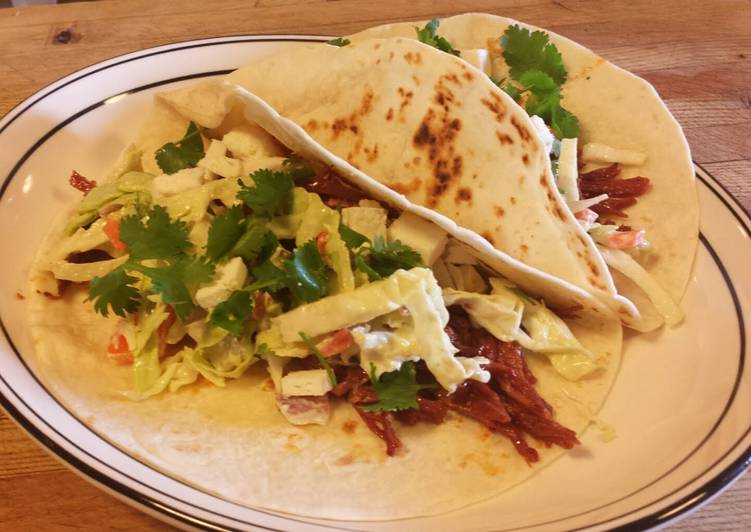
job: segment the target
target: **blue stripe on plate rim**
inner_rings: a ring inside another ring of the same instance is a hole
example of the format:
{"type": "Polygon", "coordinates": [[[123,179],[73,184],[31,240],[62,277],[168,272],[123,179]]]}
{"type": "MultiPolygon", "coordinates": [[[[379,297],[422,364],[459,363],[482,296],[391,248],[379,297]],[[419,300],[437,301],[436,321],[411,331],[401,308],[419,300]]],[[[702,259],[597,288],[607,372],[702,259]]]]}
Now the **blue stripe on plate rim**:
{"type": "MultiPolygon", "coordinates": [[[[71,453],[47,435],[30,419],[19,410],[10,399],[0,393],[0,404],[13,419],[36,441],[61,460],[77,470],[94,483],[101,485],[141,507],[158,513],[168,519],[190,526],[211,530],[235,530],[224,525],[191,515],[116,480],[71,453]]],[[[17,119],[46,97],[83,78],[122,64],[156,55],[180,51],[193,48],[250,42],[279,42],[283,41],[322,42],[330,37],[306,36],[239,36],[232,38],[220,38],[192,41],[143,50],[98,63],[55,82],[18,105],[5,116],[0,127],[0,135],[17,119]]],[[[707,501],[740,475],[751,463],[751,446],[725,469],[691,493],[655,512],[621,526],[615,530],[643,529],[665,524],[707,501]]],[[[700,235],[700,240],[719,269],[731,295],[738,320],[740,340],[739,367],[732,392],[719,418],[701,442],[692,451],[670,470],[646,485],[618,499],[587,511],[552,521],[529,524],[526,528],[548,525],[604,508],[634,495],[668,475],[696,453],[713,434],[733,404],[745,365],[746,334],[742,310],[735,287],[720,258],[704,235],[700,235]]],[[[751,238],[750,215],[721,183],[697,163],[696,177],[707,186],[732,214],[751,238]]],[[[175,501],[203,512],[244,525],[276,530],[258,524],[227,517],[155,489],[99,460],[67,438],[34,411],[37,422],[42,424],[90,459],[132,481],[175,501]]],[[[72,115],[40,137],[16,163],[0,187],[0,202],[18,170],[28,158],[58,131],[75,120],[101,106],[111,98],[106,98],[72,115]]],[[[123,92],[115,96],[131,94],[173,82],[226,74],[229,70],[196,73],[146,84],[123,92]]],[[[602,522],[590,523],[588,527],[602,525],[625,518],[674,495],[698,480],[700,475],[673,491],[646,505],[602,522]]],[[[28,367],[12,341],[0,317],[0,328],[17,357],[41,388],[75,419],[75,415],[55,399],[28,367]]],[[[751,431],[751,426],[727,452],[706,470],[712,469],[734,451],[751,431]]],[[[253,508],[257,512],[315,526],[312,522],[253,508]]],[[[20,403],[28,410],[33,412],[1,374],[0,379],[20,403]]],[[[84,428],[97,437],[95,432],[78,420],[84,428]]],[[[346,529],[327,523],[327,528],[346,529]]],[[[109,443],[117,452],[121,450],[109,443]]]]}

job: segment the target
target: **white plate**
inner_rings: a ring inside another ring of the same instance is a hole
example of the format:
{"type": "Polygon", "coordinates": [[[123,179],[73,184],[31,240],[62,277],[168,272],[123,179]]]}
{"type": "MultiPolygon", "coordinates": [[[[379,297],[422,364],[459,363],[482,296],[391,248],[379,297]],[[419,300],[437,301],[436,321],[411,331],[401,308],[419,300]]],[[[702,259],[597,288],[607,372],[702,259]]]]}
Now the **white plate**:
{"type": "Polygon", "coordinates": [[[569,453],[524,484],[489,501],[452,513],[409,521],[370,523],[316,521],[241,506],[166,476],[103,440],[57,401],[38,380],[23,359],[31,351],[23,303],[14,296],[24,285],[31,259],[56,214],[77,195],[66,183],[71,168],[85,175],[97,175],[109,166],[134,132],[155,92],[221,73],[299,41],[323,40],[308,36],[261,36],[209,39],[145,50],[97,64],[56,82],[19,105],[0,122],[0,175],[5,176],[0,193],[0,247],[5,254],[0,264],[0,316],[4,333],[0,338],[0,401],[8,413],[37,441],[78,472],[125,501],[175,524],[216,529],[404,529],[501,530],[646,528],[666,523],[709,500],[742,473],[751,460],[751,376],[746,358],[746,331],[751,329],[751,275],[751,220],[734,199],[706,172],[696,168],[702,214],[700,246],[694,272],[683,305],[688,315],[685,323],[675,330],[628,337],[621,372],[600,417],[617,428],[618,438],[607,444],[600,441],[593,429],[584,434],[582,449],[569,453]]]}

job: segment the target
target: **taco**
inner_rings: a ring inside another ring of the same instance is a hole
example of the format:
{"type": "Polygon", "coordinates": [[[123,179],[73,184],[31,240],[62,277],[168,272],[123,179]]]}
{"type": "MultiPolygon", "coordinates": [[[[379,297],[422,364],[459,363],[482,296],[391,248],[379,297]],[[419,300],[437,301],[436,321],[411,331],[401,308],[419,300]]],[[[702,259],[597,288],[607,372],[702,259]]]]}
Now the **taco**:
{"type": "MultiPolygon", "coordinates": [[[[265,98],[284,115],[301,124],[320,144],[414,202],[432,208],[478,233],[507,254],[591,292],[617,310],[626,324],[643,331],[682,321],[682,313],[675,302],[680,301],[689,277],[698,240],[698,207],[691,158],[684,135],[655,90],[647,82],[603,60],[594,53],[562,37],[491,15],[471,14],[427,22],[393,24],[370,29],[337,42],[338,46],[301,46],[251,64],[231,74],[228,78],[265,98]],[[636,303],[640,317],[628,301],[636,303]]],[[[173,100],[179,107],[187,94],[175,93],[173,100]]]]}
{"type": "Polygon", "coordinates": [[[110,175],[96,183],[74,172],[70,183],[86,194],[61,231],[51,234],[30,280],[40,294],[29,299],[37,372],[68,407],[102,436],[159,469],[215,494],[245,504],[302,515],[338,519],[389,519],[441,513],[487,498],[525,479],[573,445],[599,409],[615,377],[621,353],[621,326],[616,317],[585,291],[522,264],[441,215],[411,203],[316,144],[304,130],[243,89],[220,83],[202,89],[220,96],[221,106],[196,104],[193,110],[215,115],[212,129],[203,129],[157,98],[158,121],[148,121],[136,144],[126,149],[110,175]],[[182,131],[155,150],[152,145],[167,131],[182,131]],[[560,315],[570,310],[574,303],[578,317],[564,321],[560,315]]]}

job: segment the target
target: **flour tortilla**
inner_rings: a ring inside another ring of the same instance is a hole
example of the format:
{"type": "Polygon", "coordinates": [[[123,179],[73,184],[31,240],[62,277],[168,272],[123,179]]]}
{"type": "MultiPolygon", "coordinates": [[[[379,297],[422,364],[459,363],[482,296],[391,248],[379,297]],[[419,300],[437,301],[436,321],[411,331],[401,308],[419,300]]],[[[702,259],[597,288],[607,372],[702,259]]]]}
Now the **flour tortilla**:
{"type": "MultiPolygon", "coordinates": [[[[498,249],[520,261],[588,291],[624,317],[639,316],[632,303],[618,295],[608,269],[593,243],[566,207],[552,176],[549,158],[526,113],[507,94],[494,85],[486,75],[460,59],[408,38],[362,39],[347,46],[307,45],[296,47],[243,67],[227,77],[265,100],[281,114],[302,126],[319,144],[393,190],[403,193],[410,201],[429,207],[484,237],[498,249]]],[[[188,89],[169,94],[163,98],[188,117],[198,89],[188,89]]]]}
{"type": "MultiPolygon", "coordinates": [[[[262,365],[256,363],[244,377],[229,382],[225,388],[197,385],[139,402],[127,401],[121,393],[131,388],[132,369],[112,364],[104,350],[116,323],[95,314],[83,287],[75,287],[59,300],[51,300],[29,290],[28,306],[35,351],[30,363],[46,385],[76,416],[109,441],[157,469],[208,492],[245,505],[312,517],[348,520],[378,520],[413,517],[443,513],[486,499],[530,477],[565,451],[533,443],[540,453],[540,463],[529,467],[505,438],[492,434],[473,421],[453,415],[442,425],[397,426],[398,434],[404,444],[404,452],[387,458],[383,442],[367,430],[349,404],[337,404],[328,426],[291,426],[278,411],[262,365]]],[[[570,324],[580,341],[601,359],[601,371],[576,383],[563,380],[543,357],[531,355],[527,361],[539,381],[538,391],[555,409],[556,420],[581,434],[601,406],[616,375],[621,354],[621,325],[614,315],[592,311],[570,324]]],[[[366,176],[316,145],[298,127],[275,114],[266,104],[240,90],[229,88],[245,114],[293,149],[332,166],[344,177],[362,185],[376,198],[396,205],[404,199],[373,182],[368,189],[366,176]]],[[[546,277],[527,267],[520,278],[539,279],[543,284],[546,277]]],[[[578,292],[562,283],[555,291],[567,298],[578,292]]],[[[457,228],[452,234],[466,238],[457,228]]]]}
{"type": "MultiPolygon", "coordinates": [[[[563,105],[579,119],[581,130],[579,145],[596,142],[624,149],[635,150],[647,154],[645,165],[623,167],[622,177],[648,176],[653,187],[627,212],[629,217],[624,223],[645,230],[654,252],[644,266],[677,303],[681,300],[689,280],[698,244],[699,211],[694,169],[685,135],[654,87],[645,80],[612,64],[593,52],[562,36],[547,32],[561,54],[569,76],[563,87],[563,105]]],[[[541,29],[508,18],[487,14],[471,13],[441,19],[439,33],[459,49],[499,49],[499,39],[509,25],[518,24],[531,30],[541,29]]],[[[642,314],[641,322],[627,321],[642,331],[654,329],[662,321],[639,287],[616,272],[614,276],[619,293],[635,303],[642,314]]],[[[369,29],[349,37],[354,42],[375,38],[400,37],[416,39],[415,26],[423,26],[427,21],[384,25],[369,29]]],[[[508,68],[502,60],[493,63],[494,77],[501,80],[508,77],[508,68]]]]}

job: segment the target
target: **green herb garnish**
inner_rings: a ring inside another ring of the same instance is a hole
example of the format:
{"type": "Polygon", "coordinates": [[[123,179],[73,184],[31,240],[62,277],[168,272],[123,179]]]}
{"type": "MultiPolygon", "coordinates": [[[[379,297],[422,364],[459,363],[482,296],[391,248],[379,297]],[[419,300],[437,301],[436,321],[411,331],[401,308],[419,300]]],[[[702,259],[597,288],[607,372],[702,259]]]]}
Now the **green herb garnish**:
{"type": "Polygon", "coordinates": [[[423,43],[455,56],[460,56],[460,52],[452,47],[449,41],[443,37],[437,35],[437,30],[440,24],[440,18],[436,17],[429,21],[423,29],[416,27],[415,28],[418,40],[423,43]]]}
{"type": "Polygon", "coordinates": [[[156,151],[155,156],[157,164],[164,173],[168,174],[172,174],[186,168],[192,168],[196,166],[199,160],[205,156],[203,145],[199,129],[195,123],[191,122],[183,138],[174,143],[171,142],[164,145],[156,151]]]}
{"type": "Polygon", "coordinates": [[[305,344],[317,358],[324,369],[325,369],[332,387],[337,386],[337,381],[336,376],[331,366],[309,336],[303,332],[299,332],[299,334],[305,344]]]}
{"type": "Polygon", "coordinates": [[[378,394],[378,401],[372,404],[360,406],[362,410],[367,412],[404,410],[418,407],[417,394],[422,389],[435,388],[433,384],[417,384],[415,364],[411,361],[405,361],[398,370],[382,374],[379,380],[376,376],[376,367],[371,363],[370,381],[378,394]]]}

